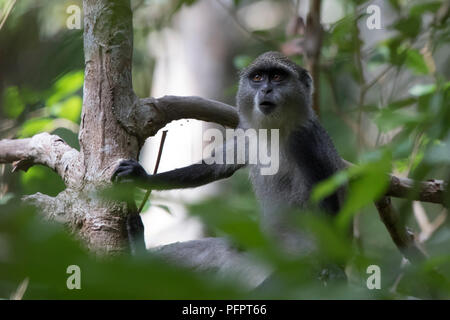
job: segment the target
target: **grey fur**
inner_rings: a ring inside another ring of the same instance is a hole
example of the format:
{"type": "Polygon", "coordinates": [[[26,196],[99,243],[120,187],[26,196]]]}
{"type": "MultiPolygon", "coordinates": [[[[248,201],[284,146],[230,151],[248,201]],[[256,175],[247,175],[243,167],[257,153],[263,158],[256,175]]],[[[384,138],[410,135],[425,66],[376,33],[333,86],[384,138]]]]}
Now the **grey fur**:
{"type": "MultiPolygon", "coordinates": [[[[280,171],[274,175],[261,176],[259,165],[252,165],[250,169],[250,177],[255,193],[259,200],[262,210],[262,225],[267,232],[281,241],[285,248],[291,252],[306,252],[312,250],[314,246],[307,236],[291,228],[292,220],[290,216],[293,208],[304,208],[308,202],[311,190],[317,182],[326,178],[341,168],[340,158],[325,130],[320,125],[311,106],[312,86],[312,79],[307,71],[279,53],[275,52],[269,52],[260,56],[247,68],[241,74],[239,89],[237,96],[237,104],[241,118],[241,127],[276,129],[280,130],[280,171]],[[288,77],[282,85],[275,87],[271,98],[277,105],[275,110],[267,116],[258,109],[256,98],[258,94],[248,77],[255,72],[265,72],[274,68],[280,68],[288,72],[288,77]],[[320,171],[312,174],[311,171],[320,171]]],[[[339,207],[342,196],[338,195],[339,207]]],[[[324,208],[332,207],[325,204],[324,208]]]]}
{"type": "Polygon", "coordinates": [[[258,260],[246,253],[237,251],[226,239],[220,238],[204,238],[204,239],[179,242],[151,249],[156,255],[185,267],[191,268],[200,272],[215,272],[221,277],[228,279],[232,277],[246,289],[251,289],[256,287],[262,283],[271,272],[270,268],[264,265],[258,260]]]}

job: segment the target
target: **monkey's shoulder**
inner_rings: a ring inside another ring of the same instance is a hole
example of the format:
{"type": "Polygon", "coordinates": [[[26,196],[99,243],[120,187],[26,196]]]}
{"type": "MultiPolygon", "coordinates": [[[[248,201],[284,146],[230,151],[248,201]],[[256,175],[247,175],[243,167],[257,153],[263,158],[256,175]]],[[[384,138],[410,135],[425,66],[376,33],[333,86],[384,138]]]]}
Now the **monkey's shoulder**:
{"type": "Polygon", "coordinates": [[[308,178],[313,181],[324,180],[341,168],[341,160],[339,155],[335,148],[333,143],[330,137],[326,131],[316,119],[311,119],[304,125],[293,130],[288,139],[288,151],[290,155],[299,166],[304,169],[303,171],[308,174],[308,178]]]}
{"type": "MultiPolygon", "coordinates": [[[[288,140],[288,148],[290,156],[292,157],[310,186],[312,187],[319,182],[328,178],[342,168],[342,161],[330,137],[326,131],[321,125],[317,119],[311,119],[308,123],[298,128],[292,132],[288,140]]],[[[328,211],[337,212],[340,206],[340,196],[336,193],[323,200],[322,206],[328,211]]]]}

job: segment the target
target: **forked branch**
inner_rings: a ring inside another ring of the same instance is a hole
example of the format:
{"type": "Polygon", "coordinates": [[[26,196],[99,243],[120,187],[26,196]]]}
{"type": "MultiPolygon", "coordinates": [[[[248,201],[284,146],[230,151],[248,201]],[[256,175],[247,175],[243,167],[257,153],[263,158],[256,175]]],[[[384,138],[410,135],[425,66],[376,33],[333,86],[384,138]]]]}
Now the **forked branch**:
{"type": "Polygon", "coordinates": [[[81,173],[79,166],[79,152],[71,147],[63,141],[60,137],[46,133],[40,133],[30,138],[20,139],[8,139],[0,140],[0,163],[13,163],[13,171],[21,170],[26,171],[32,166],[36,164],[44,165],[52,169],[59,174],[67,185],[76,183],[79,180],[71,174],[81,173]]]}

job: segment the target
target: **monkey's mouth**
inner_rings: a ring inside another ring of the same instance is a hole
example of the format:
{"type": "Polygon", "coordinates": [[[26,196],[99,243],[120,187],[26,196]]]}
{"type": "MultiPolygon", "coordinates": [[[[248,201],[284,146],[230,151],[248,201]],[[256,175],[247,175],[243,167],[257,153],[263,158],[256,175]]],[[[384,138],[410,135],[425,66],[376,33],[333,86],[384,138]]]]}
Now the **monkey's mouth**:
{"type": "Polygon", "coordinates": [[[271,113],[275,109],[276,105],[276,104],[270,101],[263,101],[259,104],[259,108],[263,114],[267,115],[271,113]]]}

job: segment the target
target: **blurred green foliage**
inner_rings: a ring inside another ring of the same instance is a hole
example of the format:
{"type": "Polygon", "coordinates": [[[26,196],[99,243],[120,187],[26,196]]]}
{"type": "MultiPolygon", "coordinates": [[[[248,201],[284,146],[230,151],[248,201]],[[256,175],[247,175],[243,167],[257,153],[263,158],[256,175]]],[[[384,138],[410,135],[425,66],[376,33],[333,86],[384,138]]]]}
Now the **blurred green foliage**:
{"type": "MultiPolygon", "coordinates": [[[[154,299],[197,298],[278,298],[391,299],[412,297],[450,299],[450,228],[448,218],[425,242],[430,258],[422,264],[403,266],[401,254],[393,244],[372,203],[387,189],[387,173],[394,171],[419,180],[434,178],[450,181],[450,71],[448,55],[450,28],[448,13],[442,16],[443,1],[413,1],[389,0],[384,8],[393,16],[391,24],[383,26],[388,36],[367,46],[360,32],[365,25],[365,8],[371,1],[341,1],[344,17],[325,26],[322,51],[320,94],[321,120],[344,158],[359,165],[342,171],[315,187],[311,200],[316,203],[344,184],[350,186],[346,202],[337,218],[331,220],[317,212],[305,212],[292,224],[310,233],[317,240],[319,251],[307,258],[285,256],[276,244],[265,237],[259,227],[259,209],[244,171],[234,176],[219,196],[188,207],[190,214],[201,219],[211,234],[230,238],[236,246],[251,253],[264,264],[276,270],[278,274],[265,292],[246,292],[232,281],[207,273],[200,274],[166,263],[151,255],[144,257],[121,256],[106,259],[94,257],[60,226],[41,221],[33,210],[19,205],[21,195],[39,192],[56,196],[64,187],[62,180],[49,169],[38,166],[30,168],[27,173],[11,174],[7,165],[0,184],[9,187],[0,196],[0,298],[8,298],[26,277],[30,280],[24,299],[150,298],[154,299]],[[317,280],[317,264],[348,264],[349,285],[337,282],[324,287],[317,280]],[[82,269],[82,291],[66,289],[66,268],[74,263],[82,269]],[[367,290],[367,265],[379,265],[382,271],[381,290],[367,290]],[[347,232],[355,215],[361,237],[352,243],[347,232]],[[365,144],[362,136],[370,131],[370,143],[365,144]],[[384,75],[372,84],[377,75],[384,75]]],[[[64,29],[64,10],[69,1],[47,2],[18,1],[0,34],[0,115],[0,138],[22,138],[46,131],[58,134],[73,147],[79,149],[77,135],[82,103],[83,67],[82,32],[64,29]]],[[[197,1],[167,0],[132,1],[135,18],[135,49],[133,65],[133,84],[138,95],[148,95],[154,63],[147,53],[148,34],[169,25],[175,14],[186,5],[192,5],[197,1]],[[154,7],[152,19],[139,16],[139,11],[154,7]]],[[[249,41],[239,46],[232,62],[237,70],[245,66],[262,51],[277,50],[293,37],[286,35],[284,23],[270,30],[251,31],[249,41]]],[[[394,203],[404,222],[418,233],[421,229],[408,199],[395,199],[394,203]]],[[[443,208],[434,204],[423,204],[429,220],[435,222],[443,208]]],[[[234,0],[235,11],[256,1],[248,0],[234,0]]],[[[144,192],[138,191],[135,196],[139,204],[144,192]]],[[[223,91],[234,96],[234,86],[223,91]]],[[[301,63],[303,57],[295,55],[294,60],[301,63]]],[[[446,203],[450,205],[450,195],[447,190],[446,203]]],[[[288,7],[293,2],[283,1],[288,7]]]]}

